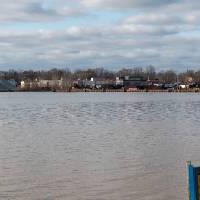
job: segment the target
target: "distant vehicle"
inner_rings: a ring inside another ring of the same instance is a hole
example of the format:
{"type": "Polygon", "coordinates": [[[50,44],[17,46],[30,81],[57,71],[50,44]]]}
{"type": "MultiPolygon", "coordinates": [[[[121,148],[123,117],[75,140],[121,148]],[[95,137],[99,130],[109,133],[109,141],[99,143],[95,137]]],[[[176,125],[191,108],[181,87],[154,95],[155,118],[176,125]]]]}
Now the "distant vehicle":
{"type": "Polygon", "coordinates": [[[175,84],[171,83],[167,83],[163,85],[163,88],[166,89],[174,89],[175,88],[175,84]]]}

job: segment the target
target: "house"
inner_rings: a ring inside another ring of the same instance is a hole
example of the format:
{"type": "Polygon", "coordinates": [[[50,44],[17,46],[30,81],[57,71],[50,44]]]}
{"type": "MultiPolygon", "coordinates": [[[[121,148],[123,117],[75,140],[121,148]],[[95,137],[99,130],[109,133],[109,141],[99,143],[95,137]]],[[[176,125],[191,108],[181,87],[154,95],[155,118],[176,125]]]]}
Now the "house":
{"type": "Polygon", "coordinates": [[[148,84],[147,80],[142,77],[136,77],[126,76],[120,79],[122,79],[123,80],[123,84],[125,89],[134,88],[143,89],[147,87],[148,85],[148,84]]]}
{"type": "Polygon", "coordinates": [[[88,79],[84,80],[79,79],[73,82],[74,87],[77,88],[86,88],[91,89],[95,87],[95,83],[92,77],[91,80],[86,80],[88,79]]]}
{"type": "Polygon", "coordinates": [[[95,78],[91,78],[90,80],[80,80],[80,79],[76,81],[74,81],[74,86],[77,88],[81,88],[96,89],[94,88],[99,89],[110,88],[114,88],[115,84],[113,81],[109,80],[103,80],[95,78]]]}
{"type": "Polygon", "coordinates": [[[123,87],[124,85],[124,80],[122,78],[118,77],[116,77],[116,86],[120,86],[123,87]]]}
{"type": "Polygon", "coordinates": [[[98,89],[115,89],[116,87],[115,81],[109,80],[96,80],[95,83],[95,87],[98,89]]]}
{"type": "Polygon", "coordinates": [[[20,85],[22,89],[26,87],[26,82],[25,81],[21,81],[20,85]]]}
{"type": "Polygon", "coordinates": [[[62,80],[39,80],[37,83],[38,87],[42,88],[51,87],[49,88],[56,87],[61,87],[63,82],[62,80]]]}
{"type": "Polygon", "coordinates": [[[45,88],[52,88],[56,87],[61,88],[63,84],[63,80],[37,80],[37,79],[34,81],[28,81],[30,80],[23,81],[25,80],[21,81],[21,89],[28,89],[26,88],[31,89],[29,88],[33,89],[40,88],[40,89],[45,88]]]}

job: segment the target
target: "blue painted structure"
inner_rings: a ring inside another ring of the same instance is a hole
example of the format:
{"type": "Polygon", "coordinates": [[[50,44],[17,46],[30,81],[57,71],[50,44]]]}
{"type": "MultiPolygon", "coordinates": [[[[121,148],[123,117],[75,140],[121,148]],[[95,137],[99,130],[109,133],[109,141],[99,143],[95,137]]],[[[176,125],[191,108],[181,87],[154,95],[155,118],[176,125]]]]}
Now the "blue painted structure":
{"type": "Polygon", "coordinates": [[[188,168],[188,182],[189,186],[188,184],[189,196],[189,200],[200,200],[200,167],[195,167],[190,163],[192,162],[188,162],[187,166],[188,168]]]}
{"type": "Polygon", "coordinates": [[[0,80],[0,92],[10,92],[8,91],[12,92],[16,91],[16,87],[17,83],[13,80],[0,80]]]}

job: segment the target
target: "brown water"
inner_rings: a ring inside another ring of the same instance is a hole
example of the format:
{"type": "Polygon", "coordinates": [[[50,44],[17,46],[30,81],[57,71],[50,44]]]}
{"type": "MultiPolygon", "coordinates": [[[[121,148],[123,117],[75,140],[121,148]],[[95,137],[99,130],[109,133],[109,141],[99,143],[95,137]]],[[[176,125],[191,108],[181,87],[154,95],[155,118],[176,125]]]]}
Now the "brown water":
{"type": "Polygon", "coordinates": [[[186,200],[186,186],[185,163],[188,160],[200,161],[200,129],[200,94],[155,94],[147,93],[141,94],[115,93],[86,93],[78,94],[56,93],[0,93],[0,199],[5,200],[105,200],[186,200]]]}

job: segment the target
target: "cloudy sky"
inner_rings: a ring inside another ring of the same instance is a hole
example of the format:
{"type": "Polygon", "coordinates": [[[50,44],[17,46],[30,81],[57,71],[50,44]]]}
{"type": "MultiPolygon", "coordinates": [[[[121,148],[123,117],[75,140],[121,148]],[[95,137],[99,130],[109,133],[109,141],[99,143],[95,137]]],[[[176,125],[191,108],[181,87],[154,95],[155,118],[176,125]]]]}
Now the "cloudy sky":
{"type": "Polygon", "coordinates": [[[186,68],[200,69],[200,0],[14,0],[0,0],[0,70],[15,69],[48,69],[53,67],[77,69],[92,67],[104,67],[110,69],[117,69],[125,67],[154,65],[158,70],[173,69],[178,71],[188,69],[186,68]]]}

